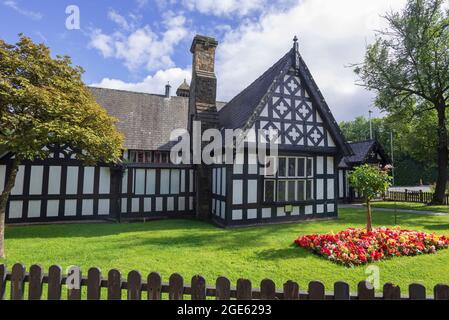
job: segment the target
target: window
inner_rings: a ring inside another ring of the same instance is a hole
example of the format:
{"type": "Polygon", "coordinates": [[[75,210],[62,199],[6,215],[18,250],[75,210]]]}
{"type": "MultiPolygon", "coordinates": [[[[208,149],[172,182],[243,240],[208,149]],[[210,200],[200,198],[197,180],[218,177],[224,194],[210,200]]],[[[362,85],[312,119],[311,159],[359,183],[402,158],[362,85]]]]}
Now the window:
{"type": "Polygon", "coordinates": [[[271,202],[275,201],[275,180],[265,180],[264,191],[265,189],[265,196],[264,200],[267,202],[271,202]]]}
{"type": "Polygon", "coordinates": [[[277,159],[273,157],[268,157],[266,161],[276,167],[276,161],[278,170],[270,171],[266,171],[269,175],[266,174],[264,184],[264,202],[289,202],[313,200],[313,158],[309,157],[290,157],[278,157],[277,159]]]}

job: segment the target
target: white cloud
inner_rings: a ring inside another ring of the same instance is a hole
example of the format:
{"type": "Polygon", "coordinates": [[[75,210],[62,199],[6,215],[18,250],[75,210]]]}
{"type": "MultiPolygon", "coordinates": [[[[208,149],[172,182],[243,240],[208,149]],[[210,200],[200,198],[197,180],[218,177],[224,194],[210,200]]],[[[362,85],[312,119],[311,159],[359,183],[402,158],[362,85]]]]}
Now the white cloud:
{"type": "Polygon", "coordinates": [[[43,17],[43,15],[39,12],[32,11],[21,8],[17,2],[18,1],[12,0],[7,0],[3,2],[4,5],[9,7],[11,8],[22,15],[23,15],[34,20],[41,20],[43,17]]]}
{"type": "Polygon", "coordinates": [[[372,40],[373,30],[382,27],[383,22],[380,16],[390,9],[397,9],[402,7],[406,0],[303,0],[287,11],[264,14],[255,22],[247,22],[227,34],[219,46],[217,54],[218,98],[225,100],[229,100],[252,82],[291,48],[293,35],[299,36],[300,51],[318,85],[322,91],[331,109],[338,120],[352,118],[356,115],[366,113],[373,96],[354,84],[356,78],[352,70],[345,66],[362,61],[366,43],[372,40]]]}
{"type": "Polygon", "coordinates": [[[267,2],[264,0],[219,0],[221,1],[213,0],[182,0],[184,5],[191,11],[197,11],[203,14],[215,15],[220,16],[227,16],[232,14],[236,14],[239,16],[243,16],[253,12],[258,11],[262,9],[267,2]]]}
{"type": "Polygon", "coordinates": [[[108,18],[112,21],[116,23],[119,27],[125,30],[129,30],[130,28],[130,27],[126,19],[121,15],[114,10],[112,9],[108,11],[108,18]]]}
{"type": "MultiPolygon", "coordinates": [[[[165,29],[162,33],[158,34],[148,25],[138,28],[131,27],[131,30],[122,30],[109,34],[103,33],[100,29],[96,29],[91,32],[89,46],[98,50],[106,58],[113,57],[124,61],[125,66],[130,70],[135,70],[144,66],[149,71],[173,67],[174,63],[171,58],[175,46],[187,36],[189,32],[186,26],[186,18],[182,15],[176,15],[168,13],[163,22],[165,29]]],[[[114,19],[123,25],[124,18],[120,16],[123,20],[114,15],[114,19]]],[[[127,23],[128,28],[131,25],[127,23]]]]}
{"type": "Polygon", "coordinates": [[[126,82],[117,79],[103,78],[100,82],[91,84],[91,86],[107,88],[150,93],[157,93],[164,94],[164,85],[170,82],[172,89],[172,95],[174,95],[177,88],[185,79],[190,83],[191,75],[191,69],[189,68],[184,69],[178,68],[169,68],[169,69],[157,71],[154,75],[150,75],[141,81],[133,83],[131,82],[126,82]]]}

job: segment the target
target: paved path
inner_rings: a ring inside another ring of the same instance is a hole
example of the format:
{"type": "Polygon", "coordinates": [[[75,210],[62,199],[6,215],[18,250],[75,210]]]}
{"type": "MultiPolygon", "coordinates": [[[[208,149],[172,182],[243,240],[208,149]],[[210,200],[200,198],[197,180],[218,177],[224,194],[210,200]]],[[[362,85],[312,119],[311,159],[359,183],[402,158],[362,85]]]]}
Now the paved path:
{"type": "MultiPolygon", "coordinates": [[[[377,211],[385,211],[392,212],[396,211],[401,213],[422,214],[426,215],[443,216],[449,216],[449,212],[438,212],[430,211],[412,210],[406,209],[382,208],[372,207],[372,210],[377,211]]],[[[364,205],[360,204],[343,204],[339,205],[339,208],[345,208],[360,209],[364,208],[364,205]]]]}

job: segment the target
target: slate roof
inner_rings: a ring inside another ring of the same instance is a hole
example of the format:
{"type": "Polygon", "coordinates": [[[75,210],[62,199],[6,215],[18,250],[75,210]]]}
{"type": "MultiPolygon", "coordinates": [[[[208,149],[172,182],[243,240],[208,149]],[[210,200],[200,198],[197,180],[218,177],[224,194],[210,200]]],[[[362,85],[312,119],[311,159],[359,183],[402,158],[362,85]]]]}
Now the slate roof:
{"type": "Polygon", "coordinates": [[[99,104],[107,110],[109,114],[115,117],[119,120],[117,124],[118,130],[125,135],[124,147],[127,149],[150,150],[167,150],[171,131],[178,128],[187,129],[188,103],[189,98],[174,96],[168,99],[163,95],[140,93],[120,90],[89,87],[89,88],[99,104]]]}
{"type": "MultiPolygon", "coordinates": [[[[163,95],[127,91],[94,87],[88,87],[98,103],[107,110],[110,115],[118,118],[117,128],[125,137],[124,146],[126,149],[149,150],[169,150],[173,144],[169,140],[171,132],[175,129],[187,129],[189,97],[173,96],[168,99],[163,95]]],[[[216,101],[217,109],[222,107],[227,103],[216,101]]]]}
{"type": "Polygon", "coordinates": [[[357,141],[348,143],[354,153],[350,156],[346,156],[342,158],[339,164],[339,168],[350,168],[355,165],[363,163],[368,156],[372,149],[376,149],[376,152],[380,153],[381,157],[387,162],[390,162],[388,155],[386,155],[382,147],[378,141],[374,139],[368,139],[370,140],[357,141]]]}
{"type": "Polygon", "coordinates": [[[243,127],[265,94],[275,78],[290,59],[293,49],[286,54],[270,68],[246,88],[225,105],[224,107],[219,110],[219,118],[220,124],[225,128],[234,129],[243,127]]]}

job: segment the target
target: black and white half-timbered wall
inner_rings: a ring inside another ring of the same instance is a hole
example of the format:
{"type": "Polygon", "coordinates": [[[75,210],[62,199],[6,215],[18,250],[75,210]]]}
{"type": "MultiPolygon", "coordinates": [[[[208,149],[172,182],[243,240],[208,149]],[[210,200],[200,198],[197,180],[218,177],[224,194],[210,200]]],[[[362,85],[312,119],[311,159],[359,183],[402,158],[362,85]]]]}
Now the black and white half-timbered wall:
{"type": "MultiPolygon", "coordinates": [[[[163,95],[131,92],[104,88],[90,88],[98,103],[119,120],[117,127],[125,136],[122,166],[101,164],[86,167],[72,156],[69,146],[52,147],[52,156],[47,159],[22,163],[7,208],[7,223],[18,223],[108,219],[119,220],[136,218],[193,217],[210,220],[221,226],[231,226],[338,217],[338,200],[346,196],[346,174],[342,165],[350,160],[354,150],[346,142],[330,110],[299,53],[296,38],[291,50],[250,85],[227,103],[216,101],[216,79],[214,71],[215,50],[217,46],[215,39],[203,36],[195,36],[191,49],[193,56],[191,86],[185,80],[172,97],[168,84],[163,95]],[[229,165],[217,160],[215,164],[171,164],[169,153],[174,143],[170,141],[170,133],[177,128],[191,131],[193,121],[201,121],[203,131],[209,128],[241,130],[245,143],[242,152],[235,156],[241,160],[229,165]],[[253,145],[273,143],[279,148],[276,156],[268,154],[266,160],[278,169],[268,172],[259,163],[253,145]]],[[[12,155],[7,153],[0,155],[0,190],[4,187],[12,155]]]]}

